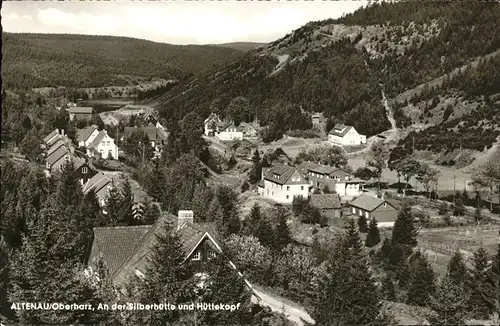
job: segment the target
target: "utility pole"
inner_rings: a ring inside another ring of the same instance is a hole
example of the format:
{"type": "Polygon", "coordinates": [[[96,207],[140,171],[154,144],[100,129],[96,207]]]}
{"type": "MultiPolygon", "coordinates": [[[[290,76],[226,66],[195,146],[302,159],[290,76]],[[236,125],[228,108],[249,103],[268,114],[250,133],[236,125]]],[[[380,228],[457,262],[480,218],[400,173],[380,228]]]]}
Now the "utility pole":
{"type": "Polygon", "coordinates": [[[456,189],[456,173],[454,173],[453,178],[454,182],[453,183],[453,205],[455,206],[456,189]]]}

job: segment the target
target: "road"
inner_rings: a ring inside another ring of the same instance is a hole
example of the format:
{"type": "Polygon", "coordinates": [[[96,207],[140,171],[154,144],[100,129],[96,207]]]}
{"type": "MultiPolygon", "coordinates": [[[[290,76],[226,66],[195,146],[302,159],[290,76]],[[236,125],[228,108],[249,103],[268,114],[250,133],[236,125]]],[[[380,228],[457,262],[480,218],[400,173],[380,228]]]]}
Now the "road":
{"type": "Polygon", "coordinates": [[[314,324],[314,321],[306,311],[297,304],[292,305],[285,303],[283,299],[278,296],[268,292],[263,289],[259,287],[254,286],[254,289],[261,298],[262,300],[260,304],[270,307],[273,311],[285,314],[289,320],[295,322],[298,326],[303,326],[305,321],[310,324],[314,324]]]}

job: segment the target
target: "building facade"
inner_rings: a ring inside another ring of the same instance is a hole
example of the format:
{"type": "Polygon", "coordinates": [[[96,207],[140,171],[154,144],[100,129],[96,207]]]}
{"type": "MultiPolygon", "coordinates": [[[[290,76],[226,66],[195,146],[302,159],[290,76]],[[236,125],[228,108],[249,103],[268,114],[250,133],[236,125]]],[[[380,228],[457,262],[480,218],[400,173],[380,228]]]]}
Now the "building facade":
{"type": "Polygon", "coordinates": [[[276,164],[270,168],[263,168],[262,175],[262,179],[258,186],[258,193],[263,196],[270,198],[279,203],[288,204],[292,204],[294,198],[300,196],[308,199],[309,191],[309,186],[306,179],[298,169],[292,166],[276,164]]]}
{"type": "Polygon", "coordinates": [[[340,146],[355,146],[363,144],[366,144],[366,136],[358,133],[354,127],[341,124],[338,124],[329,132],[328,139],[332,144],[340,146]]]}
{"type": "Polygon", "coordinates": [[[397,218],[398,213],[398,209],[392,204],[384,199],[371,196],[365,194],[358,197],[349,203],[350,213],[355,216],[364,216],[368,220],[375,218],[380,225],[388,226],[392,226],[397,218]]]}

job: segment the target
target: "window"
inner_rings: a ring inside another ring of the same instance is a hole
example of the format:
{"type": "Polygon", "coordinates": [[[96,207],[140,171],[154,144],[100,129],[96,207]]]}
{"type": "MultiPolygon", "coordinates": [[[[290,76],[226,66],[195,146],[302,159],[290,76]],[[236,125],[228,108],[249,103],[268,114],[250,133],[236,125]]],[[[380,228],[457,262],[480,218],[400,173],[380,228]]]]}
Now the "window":
{"type": "Polygon", "coordinates": [[[46,168],[49,169],[50,169],[50,163],[47,162],[46,164],[46,168]]]}
{"type": "Polygon", "coordinates": [[[385,201],[383,204],[383,207],[387,207],[387,205],[385,201]]]}
{"type": "Polygon", "coordinates": [[[289,195],[286,195],[286,199],[288,200],[289,199],[289,195]]]}
{"type": "Polygon", "coordinates": [[[290,190],[290,186],[287,186],[286,189],[288,192],[290,190]]]}
{"type": "Polygon", "coordinates": [[[197,261],[201,260],[201,255],[200,251],[197,251],[193,254],[192,259],[193,261],[197,261]]]}
{"type": "Polygon", "coordinates": [[[88,168],[87,167],[83,167],[82,169],[82,173],[85,174],[88,172],[88,168]]]}
{"type": "Polygon", "coordinates": [[[67,154],[65,157],[66,162],[67,161],[69,160],[69,156],[67,154]]]}
{"type": "Polygon", "coordinates": [[[301,190],[304,190],[304,186],[301,186],[301,190]]]}
{"type": "Polygon", "coordinates": [[[208,251],[208,258],[211,259],[216,257],[216,253],[212,250],[210,248],[208,251]]]}

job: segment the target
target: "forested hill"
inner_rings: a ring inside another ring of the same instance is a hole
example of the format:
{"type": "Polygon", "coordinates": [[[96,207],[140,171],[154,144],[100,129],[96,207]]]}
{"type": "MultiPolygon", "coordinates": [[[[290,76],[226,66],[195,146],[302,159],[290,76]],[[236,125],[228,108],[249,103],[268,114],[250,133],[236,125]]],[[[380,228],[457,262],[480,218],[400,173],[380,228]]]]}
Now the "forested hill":
{"type": "Polygon", "coordinates": [[[122,37],[77,35],[69,34],[30,34],[2,33],[2,73],[3,87],[10,89],[63,86],[80,88],[87,87],[122,86],[133,84],[143,78],[181,79],[215,70],[242,57],[244,52],[228,47],[197,45],[180,46],[122,37]]]}
{"type": "MultiPolygon", "coordinates": [[[[226,111],[235,106],[230,103],[237,100],[247,112],[241,118],[253,119],[256,114],[261,123],[286,129],[297,127],[301,110],[324,112],[327,117],[353,125],[363,134],[373,135],[390,127],[381,100],[382,89],[389,99],[405,91],[444,75],[450,74],[456,68],[468,64],[472,61],[500,49],[500,4],[477,2],[438,2],[406,1],[391,4],[385,3],[370,6],[336,20],[312,22],[276,41],[248,52],[240,61],[214,74],[207,74],[164,95],[159,104],[164,116],[181,117],[194,109],[204,118],[213,110],[226,111]]],[[[500,66],[492,55],[489,60],[484,60],[476,67],[463,73],[474,75],[476,95],[488,88],[488,95],[500,92],[496,76],[500,66]]],[[[396,117],[401,122],[406,120],[404,103],[398,103],[396,117]]],[[[439,87],[435,86],[425,95],[440,93],[439,87]]],[[[458,92],[467,93],[469,87],[462,87],[458,92]]]]}

